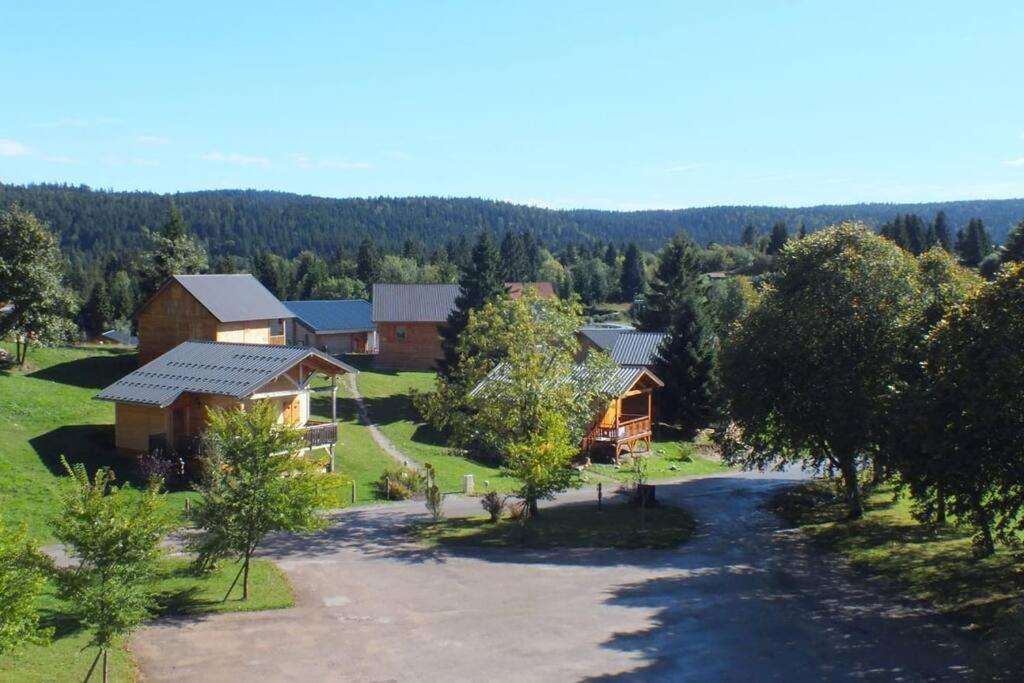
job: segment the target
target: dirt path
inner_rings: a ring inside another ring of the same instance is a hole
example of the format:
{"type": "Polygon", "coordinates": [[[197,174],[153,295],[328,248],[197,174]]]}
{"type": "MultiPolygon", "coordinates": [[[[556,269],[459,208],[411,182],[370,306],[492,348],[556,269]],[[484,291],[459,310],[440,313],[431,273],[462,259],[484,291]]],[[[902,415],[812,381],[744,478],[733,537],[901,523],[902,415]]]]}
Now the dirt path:
{"type": "MultiPolygon", "coordinates": [[[[133,647],[146,680],[393,681],[559,681],[596,680],[683,681],[961,680],[968,677],[974,639],[919,603],[902,599],[883,582],[866,579],[835,556],[823,553],[800,532],[786,528],[763,504],[777,487],[788,483],[784,475],[730,474],[659,485],[658,497],[687,506],[700,520],[696,536],[680,549],[666,551],[449,549],[427,548],[411,542],[401,533],[406,524],[426,517],[422,501],[343,511],[323,534],[272,538],[264,553],[279,563],[295,587],[298,606],[287,610],[163,621],[133,638],[133,647]]],[[[450,515],[480,514],[477,501],[452,497],[447,509],[450,515]]],[[[588,500],[594,492],[577,490],[554,504],[588,500]]]]}
{"type": "Polygon", "coordinates": [[[403,454],[390,439],[385,436],[371,419],[364,401],[358,389],[354,374],[346,374],[345,377],[352,397],[355,401],[360,422],[366,426],[375,442],[391,457],[401,464],[417,471],[421,468],[419,463],[403,454]]]}

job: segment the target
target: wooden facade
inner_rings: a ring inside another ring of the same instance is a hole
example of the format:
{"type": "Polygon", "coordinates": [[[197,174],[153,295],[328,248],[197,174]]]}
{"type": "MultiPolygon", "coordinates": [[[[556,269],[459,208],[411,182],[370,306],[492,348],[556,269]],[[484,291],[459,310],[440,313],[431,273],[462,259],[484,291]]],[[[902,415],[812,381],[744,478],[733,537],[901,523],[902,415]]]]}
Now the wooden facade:
{"type": "Polygon", "coordinates": [[[284,320],[257,320],[222,323],[183,286],[172,278],[134,314],[138,331],[139,365],[144,365],[185,341],[192,340],[284,345],[285,341],[284,320]]]}
{"type": "Polygon", "coordinates": [[[662,384],[650,372],[644,372],[629,389],[611,401],[605,411],[593,423],[583,441],[583,451],[592,451],[602,448],[608,449],[617,462],[622,453],[646,452],[650,450],[653,431],[653,391],[662,384]]]}
{"type": "Polygon", "coordinates": [[[369,331],[335,332],[326,332],[318,333],[312,330],[295,318],[291,323],[290,343],[313,348],[334,355],[338,355],[350,353],[373,353],[376,349],[377,332],[369,331]]]}
{"type": "Polygon", "coordinates": [[[441,340],[441,330],[445,323],[427,322],[378,322],[378,351],[375,364],[382,367],[412,369],[434,369],[443,355],[441,340]]]}

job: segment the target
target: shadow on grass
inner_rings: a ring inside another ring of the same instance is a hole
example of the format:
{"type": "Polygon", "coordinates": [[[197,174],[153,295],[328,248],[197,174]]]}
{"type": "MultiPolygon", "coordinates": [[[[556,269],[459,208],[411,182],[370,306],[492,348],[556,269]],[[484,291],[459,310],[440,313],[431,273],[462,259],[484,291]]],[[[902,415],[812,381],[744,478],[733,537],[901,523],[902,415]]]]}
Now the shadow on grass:
{"type": "Polygon", "coordinates": [[[85,425],[66,425],[28,440],[42,462],[54,476],[65,476],[66,472],[60,461],[60,456],[64,455],[70,465],[82,463],[90,473],[101,467],[109,467],[114,471],[119,482],[139,483],[134,459],[117,455],[114,445],[114,426],[89,424],[85,425]]]}
{"type": "Polygon", "coordinates": [[[83,388],[102,389],[135,370],[138,365],[138,354],[115,350],[98,351],[96,355],[94,355],[58,364],[29,373],[27,377],[83,388]]]}

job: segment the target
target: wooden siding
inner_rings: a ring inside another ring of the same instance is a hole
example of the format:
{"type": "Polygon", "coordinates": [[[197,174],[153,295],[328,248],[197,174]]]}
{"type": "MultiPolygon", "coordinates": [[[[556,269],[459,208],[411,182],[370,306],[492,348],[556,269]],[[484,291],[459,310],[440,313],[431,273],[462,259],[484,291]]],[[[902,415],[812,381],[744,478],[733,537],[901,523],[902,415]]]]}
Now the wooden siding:
{"type": "Polygon", "coordinates": [[[373,333],[361,332],[326,334],[318,334],[307,327],[297,320],[293,320],[291,324],[289,339],[291,344],[304,346],[317,349],[333,355],[352,353],[366,353],[372,351],[372,346],[371,342],[373,333]]]}
{"type": "Polygon", "coordinates": [[[150,435],[166,434],[169,428],[168,421],[169,412],[164,409],[118,403],[115,408],[115,445],[119,451],[129,453],[143,453],[148,451],[150,435]]]}
{"type": "Polygon", "coordinates": [[[279,327],[282,333],[278,335],[271,334],[271,327],[278,321],[266,320],[258,320],[227,323],[218,323],[215,341],[226,342],[275,345],[285,345],[284,327],[279,327]]]}
{"type": "Polygon", "coordinates": [[[376,364],[383,367],[418,369],[432,369],[443,355],[442,352],[440,330],[443,324],[428,322],[402,323],[389,322],[378,323],[379,347],[376,364]],[[399,333],[404,329],[404,337],[399,333]]]}

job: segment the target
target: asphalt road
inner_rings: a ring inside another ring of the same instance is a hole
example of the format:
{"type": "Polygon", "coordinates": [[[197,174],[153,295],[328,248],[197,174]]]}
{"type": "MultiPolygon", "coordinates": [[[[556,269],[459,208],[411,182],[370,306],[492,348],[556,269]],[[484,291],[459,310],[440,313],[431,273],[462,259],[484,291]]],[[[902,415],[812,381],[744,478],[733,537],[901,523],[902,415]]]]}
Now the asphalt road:
{"type": "MultiPolygon", "coordinates": [[[[797,531],[785,529],[763,503],[774,487],[786,484],[786,475],[734,474],[659,486],[658,497],[690,507],[700,521],[697,535],[686,545],[671,551],[563,550],[547,551],[426,549],[406,540],[400,528],[425,514],[421,502],[346,511],[323,534],[275,538],[262,553],[278,562],[295,586],[298,606],[287,610],[162,621],[138,634],[131,642],[146,681],[456,681],[467,680],[514,681],[644,680],[683,681],[964,680],[974,645],[970,636],[919,604],[899,598],[886,584],[867,578],[819,550],[797,531]]],[[[480,514],[476,500],[450,501],[449,514],[480,514]]],[[[572,492],[557,504],[592,497],[592,492],[572,492]]]]}

